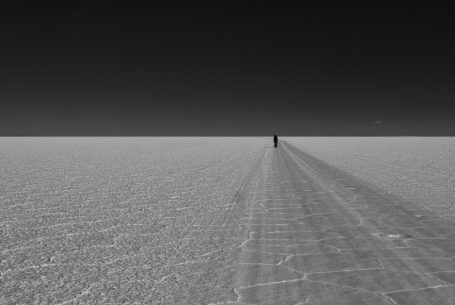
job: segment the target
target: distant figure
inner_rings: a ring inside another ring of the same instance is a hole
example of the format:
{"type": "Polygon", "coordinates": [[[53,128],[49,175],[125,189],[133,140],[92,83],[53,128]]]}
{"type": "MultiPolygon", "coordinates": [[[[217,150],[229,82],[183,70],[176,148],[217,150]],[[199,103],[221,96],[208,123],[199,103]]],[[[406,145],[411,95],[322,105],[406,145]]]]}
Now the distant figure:
{"type": "Polygon", "coordinates": [[[278,138],[276,134],[275,134],[273,138],[274,143],[274,147],[277,148],[278,140],[278,138]]]}

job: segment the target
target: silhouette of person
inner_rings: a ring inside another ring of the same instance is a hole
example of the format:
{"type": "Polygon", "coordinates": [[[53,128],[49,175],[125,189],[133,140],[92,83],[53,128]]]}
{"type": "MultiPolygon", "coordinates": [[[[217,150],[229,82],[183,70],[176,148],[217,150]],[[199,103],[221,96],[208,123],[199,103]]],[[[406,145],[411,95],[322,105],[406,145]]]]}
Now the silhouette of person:
{"type": "Polygon", "coordinates": [[[275,134],[273,138],[274,143],[274,147],[276,148],[278,143],[278,138],[276,134],[275,134]]]}

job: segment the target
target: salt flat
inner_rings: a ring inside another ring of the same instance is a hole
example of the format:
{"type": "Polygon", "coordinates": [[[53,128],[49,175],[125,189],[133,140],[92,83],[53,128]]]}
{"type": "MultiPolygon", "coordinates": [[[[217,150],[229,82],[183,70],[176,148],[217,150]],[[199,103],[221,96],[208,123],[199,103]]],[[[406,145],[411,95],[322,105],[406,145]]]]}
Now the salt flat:
{"type": "Polygon", "coordinates": [[[11,304],[93,302],[115,303],[136,301],[140,303],[171,304],[189,297],[180,295],[180,289],[186,286],[188,293],[200,294],[217,283],[215,278],[201,278],[199,283],[193,282],[206,268],[206,262],[216,255],[218,251],[235,242],[238,219],[231,220],[230,214],[236,209],[235,203],[238,189],[263,148],[263,139],[152,138],[2,138],[0,142],[0,182],[1,276],[0,289],[3,303],[11,304]]]}
{"type": "Polygon", "coordinates": [[[451,169],[455,141],[451,139],[410,139],[399,142],[395,139],[289,138],[274,149],[270,139],[258,138],[1,138],[0,143],[0,292],[0,304],[83,304],[87,303],[174,304],[399,304],[455,304],[455,224],[451,215],[451,169]]]}
{"type": "Polygon", "coordinates": [[[364,180],[377,185],[386,190],[405,197],[415,203],[426,205],[441,214],[455,216],[455,137],[304,137],[291,137],[286,140],[299,148],[336,167],[344,170],[364,180]]]}

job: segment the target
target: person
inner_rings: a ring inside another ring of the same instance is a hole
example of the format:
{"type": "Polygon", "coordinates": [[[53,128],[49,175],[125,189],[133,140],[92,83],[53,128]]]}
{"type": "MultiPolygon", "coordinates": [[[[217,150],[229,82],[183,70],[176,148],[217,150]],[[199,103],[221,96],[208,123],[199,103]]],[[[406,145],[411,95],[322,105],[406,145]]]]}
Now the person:
{"type": "Polygon", "coordinates": [[[274,147],[277,148],[278,140],[278,138],[276,134],[275,134],[273,138],[274,143],[274,147]]]}

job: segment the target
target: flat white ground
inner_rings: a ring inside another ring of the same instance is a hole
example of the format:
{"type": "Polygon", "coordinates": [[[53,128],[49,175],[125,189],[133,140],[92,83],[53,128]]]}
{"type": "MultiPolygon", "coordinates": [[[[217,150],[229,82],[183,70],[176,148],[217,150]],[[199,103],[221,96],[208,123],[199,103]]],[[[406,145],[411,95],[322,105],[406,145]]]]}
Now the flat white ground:
{"type": "Polygon", "coordinates": [[[447,216],[455,216],[455,137],[340,137],[336,138],[314,137],[292,137],[285,140],[297,147],[338,168],[345,170],[361,179],[377,185],[386,190],[405,197],[415,203],[423,204],[438,212],[447,216]]]}
{"type": "Polygon", "coordinates": [[[66,304],[89,303],[186,304],[455,304],[455,234],[453,190],[455,138],[287,138],[274,150],[270,139],[260,138],[1,138],[0,144],[0,304],[66,304]]]}

